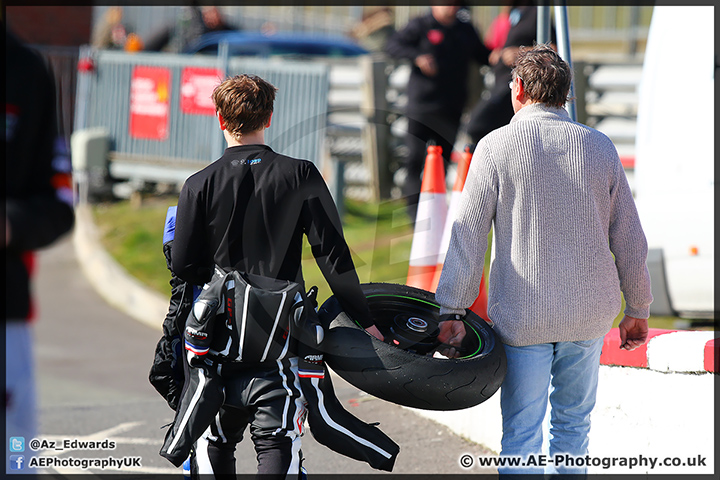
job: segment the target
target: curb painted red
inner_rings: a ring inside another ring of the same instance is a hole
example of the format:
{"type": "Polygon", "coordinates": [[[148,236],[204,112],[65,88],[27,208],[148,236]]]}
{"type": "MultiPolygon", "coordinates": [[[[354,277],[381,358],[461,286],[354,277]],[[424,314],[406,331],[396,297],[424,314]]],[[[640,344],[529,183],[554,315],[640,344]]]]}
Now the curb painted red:
{"type": "Polygon", "coordinates": [[[706,343],[704,350],[704,367],[706,371],[716,373],[720,373],[720,343],[716,343],[714,339],[706,343]]]}
{"type": "Polygon", "coordinates": [[[613,365],[648,368],[647,349],[647,345],[651,338],[668,333],[674,332],[677,330],[671,330],[652,328],[648,328],[648,337],[645,344],[632,351],[628,351],[620,349],[620,336],[618,328],[614,328],[605,336],[600,361],[602,365],[613,365]]]}

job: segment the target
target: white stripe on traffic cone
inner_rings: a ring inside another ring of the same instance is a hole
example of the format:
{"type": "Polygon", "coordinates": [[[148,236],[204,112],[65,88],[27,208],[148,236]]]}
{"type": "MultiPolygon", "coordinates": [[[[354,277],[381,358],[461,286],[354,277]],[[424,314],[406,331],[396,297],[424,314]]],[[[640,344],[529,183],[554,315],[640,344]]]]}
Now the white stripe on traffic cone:
{"type": "Polygon", "coordinates": [[[434,276],[430,291],[435,292],[437,287],[449,246],[452,228],[459,206],[462,190],[464,186],[472,157],[469,146],[466,146],[464,151],[458,161],[456,176],[451,194],[450,203],[438,254],[438,259],[434,276]]]}
{"type": "Polygon", "coordinates": [[[442,155],[442,146],[428,145],[427,153],[418,205],[410,256],[407,285],[426,290],[431,288],[435,272],[440,245],[447,215],[447,206],[444,163],[442,155]]]}

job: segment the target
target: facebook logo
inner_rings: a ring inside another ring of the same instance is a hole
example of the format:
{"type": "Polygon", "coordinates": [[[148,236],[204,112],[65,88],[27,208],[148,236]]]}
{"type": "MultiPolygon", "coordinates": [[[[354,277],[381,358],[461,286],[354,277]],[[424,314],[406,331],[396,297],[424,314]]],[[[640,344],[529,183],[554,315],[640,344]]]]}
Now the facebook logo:
{"type": "Polygon", "coordinates": [[[24,437],[10,437],[10,441],[9,450],[12,452],[24,452],[25,448],[25,441],[24,437]]]}
{"type": "Polygon", "coordinates": [[[20,455],[12,455],[9,457],[10,463],[10,468],[13,470],[22,470],[24,467],[24,456],[20,455]]]}

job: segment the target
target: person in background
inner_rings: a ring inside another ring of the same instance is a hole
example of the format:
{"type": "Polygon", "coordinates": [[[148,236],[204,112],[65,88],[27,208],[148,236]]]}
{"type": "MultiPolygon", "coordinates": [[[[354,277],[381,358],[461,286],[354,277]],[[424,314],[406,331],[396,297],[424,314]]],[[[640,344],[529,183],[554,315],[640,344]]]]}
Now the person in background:
{"type": "Polygon", "coordinates": [[[123,18],[123,9],[119,6],[110,6],[105,12],[93,30],[91,41],[91,47],[99,49],[123,49],[127,40],[128,30],[127,26],[122,22],[123,18]]]}
{"type": "MultiPolygon", "coordinates": [[[[488,60],[492,66],[493,85],[486,98],[481,98],[473,108],[465,128],[474,148],[478,141],[491,131],[508,123],[514,114],[510,97],[510,90],[506,87],[511,79],[511,70],[521,46],[531,46],[535,43],[537,36],[537,8],[535,0],[510,0],[504,7],[507,11],[507,29],[503,38],[502,19],[497,26],[499,35],[495,38],[486,38],[486,44],[492,51],[488,60]]],[[[554,49],[555,37],[555,30],[551,27],[551,41],[554,49]]]]}
{"type": "Polygon", "coordinates": [[[393,12],[388,6],[381,7],[365,7],[361,21],[353,27],[350,33],[351,37],[357,40],[359,44],[371,52],[383,52],[387,41],[388,37],[395,33],[393,12]]]}
{"type": "MultiPolygon", "coordinates": [[[[646,264],[648,246],[617,150],[606,135],[572,120],[564,108],[570,90],[572,70],[549,45],[543,44],[520,50],[512,74],[512,104],[515,114],[509,124],[489,133],[476,146],[436,294],[440,309],[440,341],[458,347],[465,333],[461,318],[477,296],[490,229],[496,254],[489,275],[488,315],[507,352],[507,373],[500,391],[503,430],[501,455],[519,457],[541,454],[544,418],[550,400],[550,429],[549,454],[587,455],[590,415],[595,405],[600,355],[604,339],[621,309],[623,293],[626,305],[619,329],[622,349],[632,350],[646,342],[651,295],[649,274],[646,264]]],[[[543,474],[543,467],[501,468],[499,474],[543,474]]],[[[586,468],[558,468],[559,473],[585,474],[586,468]]],[[[449,347],[444,354],[455,357],[455,347],[449,347]]]]}
{"type": "Polygon", "coordinates": [[[214,6],[205,6],[201,8],[202,20],[208,32],[224,31],[229,30],[237,30],[237,28],[227,23],[218,7],[214,6]]]}
{"type": "Polygon", "coordinates": [[[505,43],[511,24],[509,14],[512,7],[511,2],[505,1],[501,7],[501,10],[488,27],[483,40],[486,46],[492,51],[503,47],[505,43]]]}
{"type": "Polygon", "coordinates": [[[487,65],[490,52],[483,43],[478,32],[472,24],[469,10],[462,8],[459,3],[442,4],[438,2],[432,5],[429,13],[410,20],[406,26],[387,39],[385,52],[393,58],[411,60],[412,68],[407,87],[408,100],[406,110],[408,125],[405,140],[408,152],[404,165],[408,174],[402,188],[402,193],[406,200],[408,215],[413,223],[415,219],[428,142],[433,141],[441,147],[446,166],[449,162],[468,94],[468,73],[471,62],[475,61],[480,65],[487,65]]]}
{"type": "Polygon", "coordinates": [[[225,21],[218,7],[214,6],[206,6],[200,7],[195,5],[183,7],[181,13],[178,17],[176,22],[166,26],[148,37],[144,44],[144,49],[148,51],[164,51],[174,53],[183,53],[195,41],[206,33],[223,31],[240,30],[225,21]]]}
{"type": "MultiPolygon", "coordinates": [[[[4,214],[5,298],[6,375],[5,392],[6,419],[5,424],[6,441],[18,436],[29,442],[37,433],[37,422],[32,329],[34,314],[31,292],[33,274],[35,266],[34,251],[51,245],[71,230],[74,224],[73,194],[70,157],[63,137],[58,135],[54,79],[41,57],[20,42],[2,22],[6,40],[6,106],[5,159],[6,169],[4,214]]],[[[9,456],[6,461],[6,473],[19,473],[9,464],[9,456]]],[[[9,455],[11,444],[4,451],[9,455]]]]}

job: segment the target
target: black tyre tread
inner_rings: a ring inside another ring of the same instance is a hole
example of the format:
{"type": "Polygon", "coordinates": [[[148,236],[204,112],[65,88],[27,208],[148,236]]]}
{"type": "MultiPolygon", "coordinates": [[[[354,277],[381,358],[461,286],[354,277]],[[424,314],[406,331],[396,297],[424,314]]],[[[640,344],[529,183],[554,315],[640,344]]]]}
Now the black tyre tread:
{"type": "MultiPolygon", "coordinates": [[[[497,391],[505,375],[506,365],[504,349],[486,322],[469,312],[465,321],[480,335],[484,346],[478,355],[457,359],[439,359],[402,350],[377,340],[362,329],[342,311],[336,299],[332,297],[321,306],[318,313],[326,328],[326,338],[323,344],[327,364],[344,379],[355,386],[379,398],[402,405],[429,410],[453,410],[467,408],[483,402],[497,391]]],[[[433,309],[424,302],[435,302],[433,293],[404,285],[372,283],[362,285],[366,296],[396,296],[393,305],[402,305],[401,297],[417,298],[423,302],[421,307],[412,304],[413,309],[433,309]]]]}

